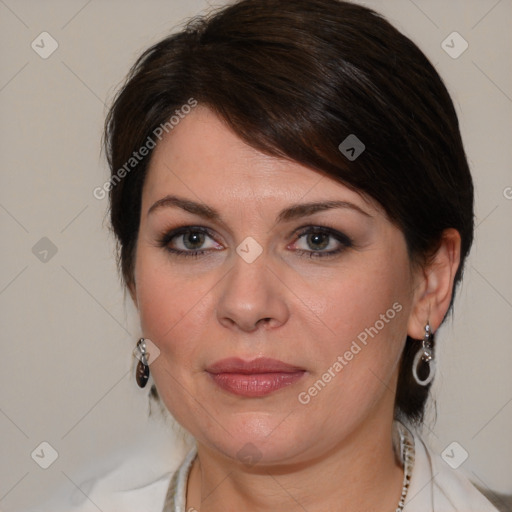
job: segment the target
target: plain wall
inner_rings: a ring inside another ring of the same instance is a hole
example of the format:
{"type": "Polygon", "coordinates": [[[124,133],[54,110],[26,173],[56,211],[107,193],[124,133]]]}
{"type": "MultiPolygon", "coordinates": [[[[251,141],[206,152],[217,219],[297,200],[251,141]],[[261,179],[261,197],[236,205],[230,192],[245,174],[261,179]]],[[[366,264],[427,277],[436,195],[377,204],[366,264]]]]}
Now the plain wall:
{"type": "MultiPolygon", "coordinates": [[[[0,219],[2,234],[2,263],[0,270],[1,351],[0,392],[0,510],[20,512],[54,492],[86,492],[81,482],[114,466],[132,450],[155,456],[155,468],[181,456],[170,427],[157,418],[148,421],[146,391],[137,389],[133,375],[132,351],[140,334],[136,312],[124,295],[116,272],[114,246],[105,218],[107,201],[94,198],[92,191],[108,179],[107,167],[100,152],[101,132],[107,106],[139,52],[169,33],[186,18],[208,7],[204,0],[154,0],[143,2],[120,0],[65,1],[7,0],[0,2],[0,142],[1,156],[0,219]],[[58,452],[58,459],[45,471],[30,456],[44,440],[58,452]],[[45,30],[59,43],[56,51],[44,60],[30,45],[45,30]]],[[[420,46],[439,71],[454,98],[476,187],[476,237],[452,317],[438,335],[439,361],[434,390],[435,400],[425,430],[434,448],[440,452],[455,440],[470,454],[463,466],[479,485],[512,494],[512,257],[512,147],[511,0],[478,0],[378,0],[361,2],[379,11],[420,46]],[[448,55],[440,44],[455,30],[469,43],[468,49],[456,59],[448,55]]]]}

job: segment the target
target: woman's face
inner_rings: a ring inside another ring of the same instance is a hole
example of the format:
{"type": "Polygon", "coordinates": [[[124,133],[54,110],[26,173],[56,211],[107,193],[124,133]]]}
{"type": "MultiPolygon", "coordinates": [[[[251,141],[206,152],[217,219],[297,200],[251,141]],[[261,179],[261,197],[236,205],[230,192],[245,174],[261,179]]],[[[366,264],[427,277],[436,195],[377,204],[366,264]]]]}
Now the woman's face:
{"type": "Polygon", "coordinates": [[[248,456],[268,463],[299,462],[326,454],[357,432],[372,431],[391,421],[399,359],[403,348],[414,299],[414,278],[402,232],[389,221],[381,208],[332,179],[299,164],[268,156],[246,145],[208,109],[199,105],[159,143],[153,154],[143,191],[140,230],[137,244],[134,295],[140,315],[142,331],[161,351],[150,367],[159,392],[169,411],[203,446],[234,459],[248,456]],[[279,360],[272,364],[260,358],[279,360]]]}

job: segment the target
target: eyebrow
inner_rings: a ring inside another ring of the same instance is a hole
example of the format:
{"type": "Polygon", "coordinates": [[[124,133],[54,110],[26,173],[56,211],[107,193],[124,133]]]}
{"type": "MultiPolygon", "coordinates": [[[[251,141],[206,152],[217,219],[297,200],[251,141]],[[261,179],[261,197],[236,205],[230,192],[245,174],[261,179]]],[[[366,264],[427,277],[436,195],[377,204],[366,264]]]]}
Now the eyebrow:
{"type": "MultiPolygon", "coordinates": [[[[288,221],[307,216],[322,211],[338,208],[349,209],[357,212],[369,218],[374,218],[370,214],[356,204],[347,201],[333,200],[328,201],[312,202],[292,205],[282,210],[277,217],[277,223],[281,222],[288,221]]],[[[162,208],[176,207],[188,212],[213,221],[222,222],[220,213],[207,205],[172,195],[167,195],[154,203],[148,210],[148,215],[162,208]]]]}

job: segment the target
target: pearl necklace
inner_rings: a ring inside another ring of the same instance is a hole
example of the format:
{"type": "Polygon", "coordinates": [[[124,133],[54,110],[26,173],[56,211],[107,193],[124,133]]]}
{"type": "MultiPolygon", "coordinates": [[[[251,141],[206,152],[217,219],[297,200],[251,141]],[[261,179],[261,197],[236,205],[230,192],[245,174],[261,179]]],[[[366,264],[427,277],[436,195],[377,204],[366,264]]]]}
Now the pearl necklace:
{"type": "Polygon", "coordinates": [[[414,465],[415,457],[414,439],[411,433],[403,424],[396,420],[394,424],[396,436],[398,436],[398,442],[395,442],[395,449],[399,458],[402,462],[404,470],[404,475],[401,496],[395,512],[402,512],[404,508],[414,465]]]}
{"type": "MultiPolygon", "coordinates": [[[[404,470],[404,474],[402,490],[399,502],[395,512],[402,512],[404,508],[407,495],[410,484],[415,458],[414,438],[409,430],[399,421],[395,421],[394,426],[393,443],[397,457],[402,463],[404,470]]],[[[186,502],[186,490],[188,475],[196,455],[192,457],[190,452],[186,459],[174,474],[171,480],[168,488],[164,507],[162,512],[185,512],[186,507],[186,503],[177,503],[181,498],[177,498],[177,494],[182,493],[183,499],[186,502]],[[180,481],[180,485],[178,485],[178,476],[180,481]]]]}

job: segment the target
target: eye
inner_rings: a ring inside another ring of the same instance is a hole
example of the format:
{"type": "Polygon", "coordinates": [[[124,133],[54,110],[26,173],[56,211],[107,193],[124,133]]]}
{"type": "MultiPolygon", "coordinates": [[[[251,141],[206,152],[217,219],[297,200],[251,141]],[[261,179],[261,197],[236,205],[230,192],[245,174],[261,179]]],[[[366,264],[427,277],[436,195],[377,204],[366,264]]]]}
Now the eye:
{"type": "Polygon", "coordinates": [[[298,254],[302,255],[306,255],[310,257],[321,257],[332,256],[337,254],[352,246],[353,244],[350,238],[344,234],[334,229],[321,226],[309,226],[298,232],[298,238],[295,249],[298,254]]]}
{"type": "Polygon", "coordinates": [[[184,256],[198,256],[213,250],[223,249],[224,247],[216,242],[213,238],[209,230],[203,227],[189,226],[172,230],[164,235],[159,241],[159,245],[171,253],[184,256]]]}
{"type": "Polygon", "coordinates": [[[207,236],[205,233],[198,231],[189,231],[186,233],[182,234],[177,237],[177,248],[180,249],[196,250],[201,248],[204,244],[207,236]],[[181,245],[179,242],[181,239],[181,245]],[[185,247],[179,247],[180,245],[185,247]]]}
{"type": "MultiPolygon", "coordinates": [[[[334,256],[353,246],[352,240],[344,234],[334,229],[321,226],[308,226],[297,232],[297,240],[289,248],[299,255],[315,258],[334,256]]],[[[210,253],[213,251],[225,249],[222,245],[216,242],[213,235],[208,228],[197,226],[185,226],[166,232],[158,241],[158,245],[173,255],[188,257],[196,257],[210,253]]]]}

